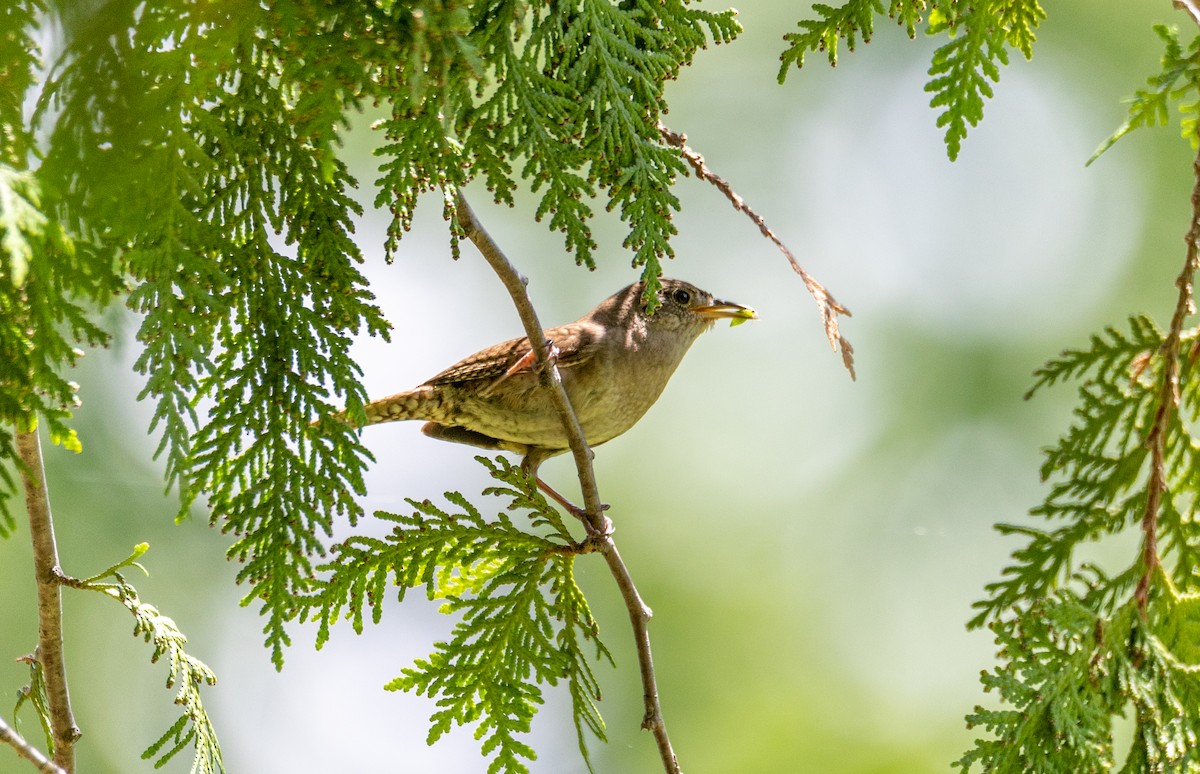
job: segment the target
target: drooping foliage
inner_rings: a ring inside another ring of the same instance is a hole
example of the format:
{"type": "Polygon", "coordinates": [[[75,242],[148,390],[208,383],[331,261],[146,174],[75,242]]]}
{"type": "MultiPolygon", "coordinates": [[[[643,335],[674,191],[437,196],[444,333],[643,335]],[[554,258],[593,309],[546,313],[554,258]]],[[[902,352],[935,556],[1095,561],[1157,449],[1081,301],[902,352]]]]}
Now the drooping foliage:
{"type": "Polygon", "coordinates": [[[444,599],[441,612],[460,617],[450,638],[387,685],[388,689],[413,691],[438,699],[428,738],[431,744],[456,725],[479,722],[475,737],[482,740],[482,754],[491,756],[490,772],[521,772],[537,754],[517,735],[527,733],[542,696],[541,684],[568,683],[580,749],[587,756],[585,731],[604,741],[604,724],[598,712],[599,688],[584,646],[590,645],[596,658],[612,659],[598,637],[598,627],[574,578],[575,544],[559,513],[548,504],[530,479],[504,459],[477,458],[499,483],[484,493],[510,499],[509,510],[528,511],[529,525],[517,524],[504,512],[489,520],[459,493],[447,493],[446,498],[458,510],[449,512],[429,501],[410,500],[412,515],[377,513],[377,517],[396,525],[385,538],[353,537],[334,546],[334,559],[320,569],[327,571],[304,604],[306,612],[320,622],[319,646],[329,638],[331,625],[344,618],[361,634],[367,606],[375,623],[382,618],[389,587],[396,587],[396,600],[403,600],[409,588],[424,587],[428,599],[444,599]]]}
{"type": "MultiPolygon", "coordinates": [[[[272,659],[281,667],[290,623],[330,565],[324,557],[335,525],[357,523],[368,452],[348,426],[327,418],[344,407],[353,418],[366,398],[349,348],[352,336],[391,334],[360,269],[364,256],[353,238],[359,185],[338,153],[344,135],[363,112],[381,113],[377,202],[393,215],[384,254],[393,256],[423,193],[482,180],[498,201],[512,203],[520,187],[538,195],[535,217],[561,233],[576,262],[591,267],[596,246],[589,223],[597,206],[614,211],[627,227],[625,243],[653,289],[670,247],[678,201],[671,188],[686,164],[658,132],[666,85],[707,44],[731,41],[740,29],[732,11],[707,11],[682,0],[573,0],[543,4],[519,0],[315,1],[191,3],[174,0],[113,0],[57,4],[28,0],[0,8],[0,463],[14,460],[11,429],[42,421],[55,441],[81,448],[68,423],[76,395],[65,375],[83,347],[106,341],[97,308],[122,294],[139,321],[137,372],[142,373],[169,485],[181,494],[180,519],[203,502],[214,524],[234,537],[228,555],[240,562],[247,603],[260,605],[272,659]],[[53,13],[52,54],[38,48],[39,27],[53,13]]],[[[517,568],[530,572],[520,603],[557,606],[576,622],[558,631],[555,654],[528,652],[530,669],[550,682],[569,672],[579,728],[602,733],[581,644],[595,636],[565,553],[553,553],[544,565],[532,554],[517,568]]],[[[522,755],[500,705],[490,706],[496,749],[506,765],[522,755]]],[[[16,487],[11,464],[0,466],[7,495],[16,487]]],[[[12,530],[11,511],[2,510],[0,532],[12,530]]]]}
{"type": "MultiPolygon", "coordinates": [[[[1180,295],[1168,331],[1145,316],[1131,317],[1127,330],[1109,327],[1085,348],[1067,351],[1038,370],[1030,393],[1061,382],[1079,382],[1078,401],[1071,426],[1046,453],[1041,475],[1051,484],[1044,502],[1031,511],[1037,524],[1000,524],[997,529],[1022,541],[1001,579],[989,585],[970,626],[988,626],[996,636],[1000,664],[983,676],[983,685],[1004,703],[1000,708],[977,707],[966,721],[988,732],[956,764],[989,772],[1186,772],[1200,767],[1200,653],[1195,646],[1200,624],[1200,438],[1195,434],[1200,411],[1197,332],[1184,326],[1193,309],[1193,283],[1200,260],[1200,164],[1198,160],[1184,268],[1175,282],[1180,295]],[[1130,534],[1139,535],[1139,548],[1125,565],[1105,566],[1087,559],[1090,544],[1117,541],[1130,534]],[[1132,707],[1134,736],[1121,760],[1113,724],[1132,707]]],[[[1175,30],[1159,26],[1155,30],[1165,44],[1161,70],[1130,103],[1128,121],[1098,149],[1093,160],[1132,129],[1166,122],[1172,101],[1180,106],[1184,135],[1197,147],[1195,107],[1200,101],[1200,37],[1184,49],[1175,30]]]]}
{"type": "Polygon", "coordinates": [[[838,8],[817,2],[812,9],[818,18],[799,21],[800,31],[784,35],[788,45],[782,55],[778,79],[782,84],[792,66],[802,67],[808,53],[823,52],[832,66],[837,64],[839,46],[843,40],[848,50],[854,51],[859,41],[868,42],[874,33],[876,17],[886,14],[914,38],[923,19],[929,35],[946,35],[948,40],[936,49],[928,73],[927,92],[933,95],[929,106],[940,110],[936,125],[944,129],[948,157],[957,159],[968,130],[982,120],[985,100],[993,96],[992,84],[1000,79],[1000,66],[1008,63],[1008,49],[1016,49],[1027,59],[1031,58],[1036,29],[1046,14],[1038,0],[984,0],[968,3],[955,0],[861,0],[849,0],[838,8]]]}

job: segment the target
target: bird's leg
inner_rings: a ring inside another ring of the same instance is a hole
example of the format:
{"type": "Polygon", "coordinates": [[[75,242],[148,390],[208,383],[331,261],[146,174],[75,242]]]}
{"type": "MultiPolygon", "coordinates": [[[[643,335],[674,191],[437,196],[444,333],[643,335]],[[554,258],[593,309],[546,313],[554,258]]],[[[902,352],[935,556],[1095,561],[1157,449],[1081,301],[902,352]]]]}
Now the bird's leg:
{"type": "MultiPolygon", "coordinates": [[[[601,513],[602,529],[598,531],[594,528],[587,514],[586,510],[575,505],[560,494],[537,476],[536,482],[539,489],[562,507],[567,512],[582,522],[589,536],[604,537],[610,536],[614,531],[614,527],[610,519],[601,513]]],[[[606,510],[610,507],[606,504],[602,504],[601,509],[606,510]]]]}
{"type": "MultiPolygon", "coordinates": [[[[599,531],[594,528],[585,509],[575,505],[551,487],[537,475],[541,463],[554,453],[536,447],[527,449],[521,464],[522,471],[535,481],[538,488],[558,504],[568,513],[581,521],[590,537],[606,537],[615,531],[610,519],[601,513],[602,526],[599,531]]],[[[609,506],[602,503],[601,510],[607,510],[609,506]]]]}

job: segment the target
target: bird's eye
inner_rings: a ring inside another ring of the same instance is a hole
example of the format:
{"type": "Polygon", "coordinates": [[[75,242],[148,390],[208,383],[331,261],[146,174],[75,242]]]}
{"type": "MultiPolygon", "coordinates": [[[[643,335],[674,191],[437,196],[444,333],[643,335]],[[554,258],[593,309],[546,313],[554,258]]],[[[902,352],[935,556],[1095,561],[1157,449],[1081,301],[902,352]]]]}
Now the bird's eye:
{"type": "Polygon", "coordinates": [[[690,303],[691,299],[691,294],[685,289],[679,288],[674,290],[671,295],[673,300],[680,305],[686,305],[690,303]]]}

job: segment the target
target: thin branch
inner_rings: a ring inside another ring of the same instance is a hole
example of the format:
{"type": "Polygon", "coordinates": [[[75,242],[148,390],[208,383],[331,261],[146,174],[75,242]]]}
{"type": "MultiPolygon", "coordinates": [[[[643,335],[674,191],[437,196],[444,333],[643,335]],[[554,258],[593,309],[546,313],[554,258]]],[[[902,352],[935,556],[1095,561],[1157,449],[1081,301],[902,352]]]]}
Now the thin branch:
{"type": "Polygon", "coordinates": [[[591,462],[591,453],[585,441],[582,429],[566,395],[558,370],[550,364],[547,342],[542,326],[526,290],[528,280],[518,272],[483,227],[460,190],[455,196],[456,220],[464,236],[473,242],[500,279],[513,300],[535,356],[538,373],[563,424],[578,471],[584,499],[584,509],[594,532],[604,532],[604,515],[591,462]]]}
{"type": "Polygon", "coordinates": [[[526,290],[527,281],[517,270],[483,227],[461,191],[456,191],[454,198],[455,220],[462,232],[479,250],[507,289],[518,312],[536,358],[538,374],[563,424],[575,463],[584,499],[586,516],[592,527],[589,538],[580,546],[584,551],[597,550],[603,555],[624,599],[634,633],[644,694],[645,713],[641,727],[653,733],[666,774],[682,774],[668,736],[660,704],[650,644],[648,625],[652,612],[639,595],[633,580],[608,531],[591,460],[592,456],[557,369],[549,360],[544,331],[526,290]]]}
{"type": "Polygon", "coordinates": [[[36,771],[46,774],[65,774],[64,770],[47,757],[43,752],[24,739],[16,730],[12,728],[0,716],[0,743],[8,744],[14,748],[19,756],[31,762],[34,766],[36,771]]]}
{"type": "Polygon", "coordinates": [[[16,433],[16,443],[24,486],[33,548],[34,568],[37,587],[39,629],[36,655],[45,679],[54,761],[61,769],[70,774],[75,771],[75,743],[81,735],[72,713],[67,684],[62,623],[60,570],[39,439],[36,428],[26,430],[22,428],[16,433]]]}
{"type": "Polygon", "coordinates": [[[1195,312],[1193,300],[1193,286],[1195,273],[1200,266],[1200,153],[1193,162],[1194,186],[1191,197],[1192,209],[1192,220],[1185,238],[1186,246],[1185,264],[1175,283],[1178,290],[1177,302],[1166,338],[1159,353],[1164,362],[1154,418],[1145,440],[1151,456],[1146,505],[1143,517],[1142,575],[1135,591],[1135,598],[1141,612],[1145,614],[1152,578],[1160,564],[1157,536],[1158,519],[1162,496],[1167,487],[1165,454],[1168,429],[1179,406],[1179,367],[1182,331],[1185,319],[1195,312]]]}
{"type": "Polygon", "coordinates": [[[787,259],[817,303],[827,337],[834,351],[841,351],[844,366],[854,380],[853,346],[839,332],[838,315],[852,316],[850,311],[834,299],[824,286],[805,270],[788,247],[766,223],[764,218],[751,208],[726,180],[711,170],[707,165],[702,155],[687,145],[687,138],[685,134],[674,132],[660,122],[656,126],[667,143],[677,148],[693,169],[697,177],[713,185],[725,196],[736,210],[748,216],[765,237],[774,243],[787,259]]]}

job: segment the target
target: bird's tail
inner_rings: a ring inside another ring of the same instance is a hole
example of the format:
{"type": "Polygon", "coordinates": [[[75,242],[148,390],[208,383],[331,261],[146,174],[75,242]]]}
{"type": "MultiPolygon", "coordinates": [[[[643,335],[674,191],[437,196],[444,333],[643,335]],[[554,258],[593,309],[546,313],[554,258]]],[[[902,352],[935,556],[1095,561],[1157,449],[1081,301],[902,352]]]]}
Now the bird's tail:
{"type": "MultiPolygon", "coordinates": [[[[370,425],[393,421],[410,420],[433,420],[439,417],[442,402],[434,389],[428,386],[422,386],[411,390],[386,397],[364,404],[363,409],[366,415],[366,422],[362,425],[370,425]]],[[[351,425],[360,426],[346,411],[336,413],[332,418],[351,425]]]]}

